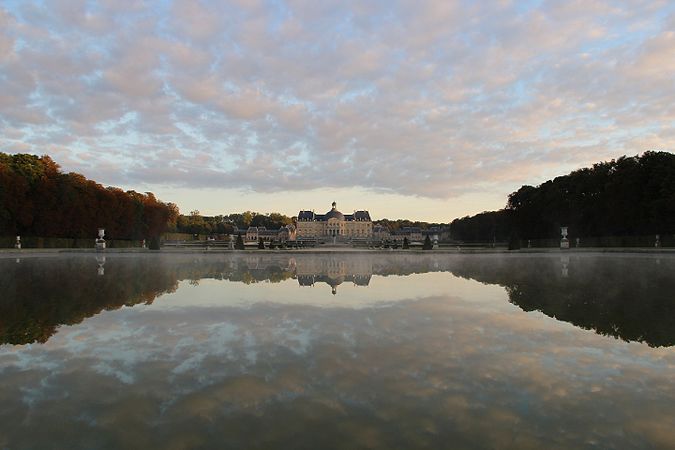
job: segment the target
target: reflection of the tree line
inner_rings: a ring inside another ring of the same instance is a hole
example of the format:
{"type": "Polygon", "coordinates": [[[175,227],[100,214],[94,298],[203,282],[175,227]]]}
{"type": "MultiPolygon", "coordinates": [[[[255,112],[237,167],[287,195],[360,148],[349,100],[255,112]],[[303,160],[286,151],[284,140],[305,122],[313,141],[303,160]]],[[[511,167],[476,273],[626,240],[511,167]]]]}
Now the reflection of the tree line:
{"type": "Polygon", "coordinates": [[[145,258],[66,258],[57,260],[28,258],[15,265],[10,259],[0,261],[0,292],[6,293],[0,301],[0,343],[20,344],[34,342],[46,342],[59,325],[77,323],[102,311],[142,303],[151,303],[158,295],[176,290],[179,280],[190,280],[193,284],[204,278],[219,279],[248,284],[296,279],[301,287],[326,282],[334,294],[341,283],[350,282],[358,286],[367,286],[373,274],[381,276],[446,271],[458,276],[505,287],[512,302],[526,311],[538,310],[547,315],[599,333],[631,341],[641,341],[653,346],[669,346],[675,344],[675,304],[671,293],[675,291],[675,280],[671,275],[675,260],[668,258],[594,258],[579,256],[545,257],[502,257],[473,255],[454,257],[427,255],[395,255],[384,257],[369,255],[347,255],[339,257],[313,255],[225,257],[221,258],[195,257],[145,258]]]}
{"type": "Polygon", "coordinates": [[[164,270],[161,264],[151,263],[144,259],[125,258],[123,262],[100,258],[24,258],[11,265],[8,260],[0,260],[0,290],[3,294],[0,298],[0,343],[22,344],[36,342],[46,342],[59,325],[77,323],[102,311],[143,303],[152,303],[157,296],[177,289],[176,275],[164,270]]]}
{"type": "Polygon", "coordinates": [[[601,334],[629,341],[639,341],[655,347],[675,345],[675,279],[672,275],[675,264],[675,259],[671,258],[604,256],[597,257],[569,256],[557,257],[519,258],[466,258],[451,270],[455,275],[505,287],[511,302],[526,311],[539,311],[549,316],[601,334]]]}

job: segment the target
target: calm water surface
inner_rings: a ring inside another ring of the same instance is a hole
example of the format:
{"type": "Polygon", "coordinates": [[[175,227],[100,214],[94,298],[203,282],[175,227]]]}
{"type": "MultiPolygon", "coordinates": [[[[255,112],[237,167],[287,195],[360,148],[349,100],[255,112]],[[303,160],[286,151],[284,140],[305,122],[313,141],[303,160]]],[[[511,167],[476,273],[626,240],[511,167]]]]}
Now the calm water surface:
{"type": "Polygon", "coordinates": [[[0,257],[0,449],[197,448],[675,448],[675,257],[582,255],[502,256],[253,253],[239,256],[204,255],[0,257]]]}

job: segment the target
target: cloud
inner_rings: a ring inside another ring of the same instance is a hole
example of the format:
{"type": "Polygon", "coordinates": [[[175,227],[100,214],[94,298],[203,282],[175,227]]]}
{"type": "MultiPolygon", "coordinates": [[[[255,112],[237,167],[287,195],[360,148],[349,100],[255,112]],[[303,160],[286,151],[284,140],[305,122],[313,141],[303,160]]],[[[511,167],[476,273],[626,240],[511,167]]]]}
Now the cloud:
{"type": "Polygon", "coordinates": [[[674,121],[672,84],[675,8],[670,2],[624,1],[522,3],[518,2],[314,2],[291,0],[268,5],[257,1],[153,3],[132,0],[121,6],[116,2],[7,2],[0,12],[0,126],[25,133],[21,138],[0,136],[0,147],[9,152],[22,147],[41,154],[50,143],[65,147],[64,161],[78,161],[77,154],[87,152],[93,159],[67,166],[107,183],[140,183],[198,187],[239,187],[261,192],[329,187],[353,187],[434,198],[446,198],[486,190],[509,192],[525,182],[531,184],[599,160],[654,149],[672,150],[672,141],[660,132],[674,121]],[[125,157],[122,164],[108,165],[111,149],[125,157]],[[165,152],[176,150],[181,156],[173,159],[165,152]]]}

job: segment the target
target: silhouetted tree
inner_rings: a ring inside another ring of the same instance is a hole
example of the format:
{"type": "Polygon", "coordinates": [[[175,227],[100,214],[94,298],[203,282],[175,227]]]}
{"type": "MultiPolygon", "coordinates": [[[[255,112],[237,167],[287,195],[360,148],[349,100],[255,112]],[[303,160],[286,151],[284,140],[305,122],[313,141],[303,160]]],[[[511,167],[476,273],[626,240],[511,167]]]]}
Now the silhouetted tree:
{"type": "Polygon", "coordinates": [[[149,248],[151,250],[160,250],[160,240],[158,236],[155,236],[150,239],[149,248]]]}
{"type": "Polygon", "coordinates": [[[675,234],[675,155],[667,152],[646,152],[641,155],[598,163],[589,168],[581,169],[545,182],[536,187],[526,185],[509,195],[506,209],[454,220],[451,225],[452,238],[472,242],[507,241],[514,234],[524,239],[558,239],[561,225],[569,226],[570,238],[581,237],[667,235],[675,234]]]}
{"type": "Polygon", "coordinates": [[[235,249],[240,250],[244,250],[245,248],[243,239],[240,233],[237,236],[235,243],[235,249]]]}
{"type": "Polygon", "coordinates": [[[433,248],[433,246],[430,238],[429,235],[426,235],[423,245],[423,250],[432,250],[433,248]]]}
{"type": "Polygon", "coordinates": [[[450,229],[453,239],[466,242],[479,242],[484,243],[497,241],[498,242],[505,242],[513,232],[513,227],[511,217],[511,211],[507,210],[502,210],[498,211],[485,212],[469,217],[469,216],[459,219],[455,219],[450,225],[450,229]]]}
{"type": "Polygon", "coordinates": [[[521,245],[520,240],[514,232],[509,239],[508,248],[510,250],[516,250],[521,248],[521,245]]]}

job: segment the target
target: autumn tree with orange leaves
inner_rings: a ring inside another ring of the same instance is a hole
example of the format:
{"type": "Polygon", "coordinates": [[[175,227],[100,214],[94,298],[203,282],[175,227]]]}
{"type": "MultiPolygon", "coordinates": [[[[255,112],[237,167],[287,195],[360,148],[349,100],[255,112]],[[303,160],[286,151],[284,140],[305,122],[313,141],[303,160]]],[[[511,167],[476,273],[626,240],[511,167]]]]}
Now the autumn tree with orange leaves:
{"type": "Polygon", "coordinates": [[[175,204],[162,202],[149,192],[144,194],[133,191],[126,191],[113,187],[105,187],[77,173],[62,173],[59,166],[48,156],[38,156],[26,154],[11,155],[0,153],[0,236],[22,235],[29,236],[73,238],[89,238],[96,235],[98,227],[105,228],[107,237],[114,239],[149,239],[159,236],[171,224],[175,224],[179,211],[175,204]]]}

